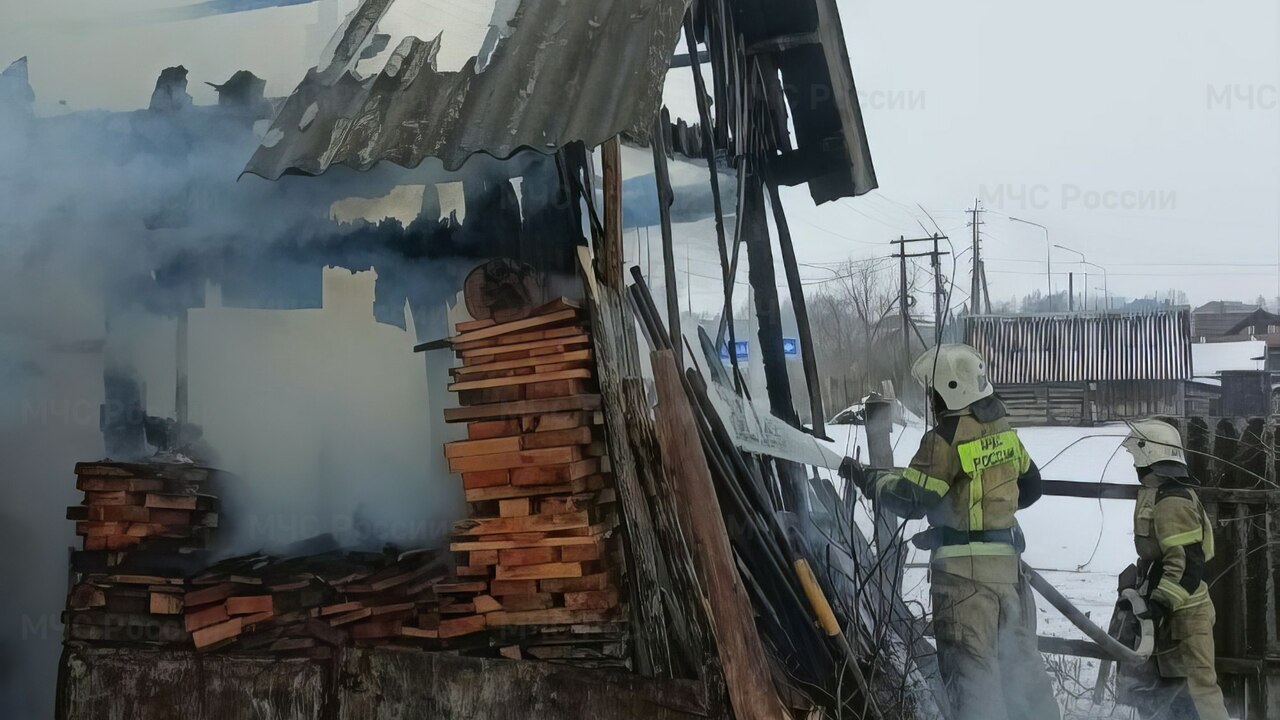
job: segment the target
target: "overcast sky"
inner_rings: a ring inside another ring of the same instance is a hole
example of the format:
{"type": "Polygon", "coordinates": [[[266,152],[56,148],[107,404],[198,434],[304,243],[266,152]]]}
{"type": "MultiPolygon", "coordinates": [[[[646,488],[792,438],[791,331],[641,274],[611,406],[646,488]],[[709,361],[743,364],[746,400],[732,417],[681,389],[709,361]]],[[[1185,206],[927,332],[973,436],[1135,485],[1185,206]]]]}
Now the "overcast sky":
{"type": "MultiPolygon", "coordinates": [[[[983,229],[992,295],[1002,299],[1044,287],[1045,232],[1010,221],[1011,215],[1048,225],[1052,243],[1072,247],[1107,269],[1113,294],[1144,295],[1181,287],[1194,302],[1223,298],[1248,300],[1280,294],[1280,5],[1271,0],[1207,3],[1189,0],[1095,0],[1066,4],[995,0],[964,4],[943,0],[842,0],[840,5],[881,191],[814,209],[803,190],[788,194],[802,262],[823,263],[888,254],[888,239],[920,233],[918,203],[929,210],[963,253],[970,240],[965,211],[980,196],[989,212],[983,229]]],[[[145,107],[159,69],[178,63],[188,67],[197,103],[213,100],[205,81],[220,82],[244,67],[268,79],[269,94],[286,95],[311,64],[350,0],[338,0],[179,21],[162,21],[181,0],[48,0],[40,3],[0,0],[0,64],[28,54],[40,112],[145,107]]],[[[690,252],[694,272],[714,273],[716,252],[704,242],[690,252]]],[[[1054,249],[1054,272],[1071,270],[1072,253],[1054,249]]],[[[967,287],[968,254],[960,256],[957,299],[967,287]]],[[[810,268],[805,275],[821,279],[823,271],[810,268]]],[[[1090,287],[1102,286],[1091,269],[1090,287]]]]}

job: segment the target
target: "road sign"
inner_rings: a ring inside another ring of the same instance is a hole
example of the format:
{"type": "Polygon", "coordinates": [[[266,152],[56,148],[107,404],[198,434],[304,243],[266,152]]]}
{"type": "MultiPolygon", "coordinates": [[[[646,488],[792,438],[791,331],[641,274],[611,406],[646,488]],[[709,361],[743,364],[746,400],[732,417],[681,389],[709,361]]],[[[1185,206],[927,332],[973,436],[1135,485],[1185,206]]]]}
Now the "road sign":
{"type": "MultiPolygon", "coordinates": [[[[745,340],[737,340],[735,343],[735,351],[736,359],[740,361],[747,360],[749,355],[749,341],[745,340]]],[[[730,358],[728,352],[727,343],[721,345],[720,352],[721,361],[728,362],[730,358]]]]}
{"type": "Polygon", "coordinates": [[[797,356],[799,353],[799,347],[798,340],[794,338],[783,338],[783,345],[784,355],[789,356],[797,356]]]}

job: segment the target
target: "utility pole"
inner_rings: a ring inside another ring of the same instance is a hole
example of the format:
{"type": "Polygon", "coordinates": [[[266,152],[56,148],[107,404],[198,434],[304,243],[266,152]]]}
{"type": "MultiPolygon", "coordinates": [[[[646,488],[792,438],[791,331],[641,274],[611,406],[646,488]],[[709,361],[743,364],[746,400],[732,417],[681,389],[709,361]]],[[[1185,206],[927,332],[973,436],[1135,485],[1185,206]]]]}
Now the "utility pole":
{"type": "Polygon", "coordinates": [[[1074,272],[1069,272],[1068,275],[1069,279],[1068,296],[1068,308],[1069,312],[1074,312],[1074,272]]]}
{"type": "MultiPolygon", "coordinates": [[[[900,283],[899,302],[903,348],[903,361],[904,367],[911,362],[910,337],[910,320],[908,304],[906,255],[900,252],[897,256],[900,260],[900,283]]],[[[905,242],[904,236],[900,236],[899,241],[905,242]]]]}
{"type": "Polygon", "coordinates": [[[948,240],[947,236],[935,234],[931,237],[908,239],[901,237],[891,242],[898,246],[898,253],[893,256],[899,258],[901,263],[900,278],[901,287],[900,294],[900,302],[903,319],[904,349],[908,358],[910,354],[907,334],[909,329],[909,316],[906,305],[906,259],[912,257],[929,257],[934,271],[935,297],[935,344],[941,343],[943,326],[946,315],[946,299],[940,261],[941,256],[951,254],[939,250],[938,245],[940,240],[948,240]],[[906,243],[931,242],[933,247],[932,251],[917,253],[905,253],[906,243]]]}
{"type": "MultiPolygon", "coordinates": [[[[981,295],[985,279],[981,257],[980,234],[980,226],[984,224],[981,218],[982,212],[979,199],[975,199],[974,207],[969,212],[972,217],[971,221],[972,233],[972,272],[971,277],[970,300],[973,314],[978,314],[981,310],[981,295]]],[[[986,312],[990,312],[989,306],[986,312]]]]}

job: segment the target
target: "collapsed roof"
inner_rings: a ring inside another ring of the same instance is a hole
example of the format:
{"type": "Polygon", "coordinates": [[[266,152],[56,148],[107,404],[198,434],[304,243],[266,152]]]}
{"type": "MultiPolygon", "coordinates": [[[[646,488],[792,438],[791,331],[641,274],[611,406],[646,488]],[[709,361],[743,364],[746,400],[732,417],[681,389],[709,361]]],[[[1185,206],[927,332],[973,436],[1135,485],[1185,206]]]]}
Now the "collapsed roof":
{"type": "Polygon", "coordinates": [[[347,20],[328,66],[312,69],[287,101],[245,170],[274,180],[286,173],[320,174],[336,163],[364,170],[384,159],[403,166],[415,166],[428,157],[438,157],[450,171],[458,168],[475,152],[505,158],[524,148],[550,153],[576,140],[593,147],[622,132],[647,137],[688,0],[599,0],[595,2],[542,2],[498,3],[512,13],[509,23],[498,20],[492,27],[485,58],[473,57],[457,73],[436,70],[442,36],[427,41],[405,36],[378,74],[362,79],[354,72],[362,54],[378,40],[377,27],[394,0],[368,0],[347,20]]]}
{"type": "MultiPolygon", "coordinates": [[[[456,71],[441,70],[437,61],[453,27],[427,41],[406,32],[377,73],[362,76],[361,62],[380,57],[392,38],[380,29],[395,7],[423,36],[438,17],[460,17],[463,11],[450,0],[365,0],[338,32],[318,67],[311,70],[285,103],[245,170],[273,180],[285,174],[319,175],[336,163],[365,171],[383,159],[411,168],[430,156],[440,159],[446,169],[457,170],[476,152],[504,159],[525,148],[549,154],[577,141],[594,148],[617,134],[646,145],[690,0],[597,0],[593,2],[551,2],[544,0],[497,0],[479,50],[456,71]]],[[[746,55],[772,54],[788,101],[775,104],[795,129],[795,143],[781,143],[772,162],[781,185],[808,183],[816,202],[862,194],[877,187],[835,0],[803,0],[797,3],[744,0],[732,7],[740,18],[746,55]]],[[[723,58],[718,62],[736,66],[742,58],[723,58]]]]}

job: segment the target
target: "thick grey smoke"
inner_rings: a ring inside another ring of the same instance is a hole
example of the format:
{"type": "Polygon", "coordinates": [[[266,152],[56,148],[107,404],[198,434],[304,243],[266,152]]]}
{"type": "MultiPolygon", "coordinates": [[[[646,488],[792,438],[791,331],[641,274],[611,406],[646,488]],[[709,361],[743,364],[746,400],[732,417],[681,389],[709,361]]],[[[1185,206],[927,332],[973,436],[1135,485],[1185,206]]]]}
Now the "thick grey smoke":
{"type": "Polygon", "coordinates": [[[412,355],[414,341],[446,333],[446,307],[471,261],[465,230],[431,220],[336,225],[329,217],[334,202],[354,196],[379,198],[404,185],[432,187],[444,178],[437,170],[384,167],[364,175],[339,169],[322,178],[237,179],[272,108],[255,77],[239,74],[219,89],[224,101],[219,107],[193,107],[185,90],[186,70],[165,70],[149,108],[130,113],[79,113],[50,118],[33,117],[24,64],[15,64],[0,79],[0,454],[6,465],[0,488],[0,578],[0,717],[49,717],[61,635],[58,617],[67,591],[67,550],[76,540],[64,507],[78,502],[72,464],[104,456],[99,409],[112,413],[112,400],[104,390],[104,371],[137,380],[149,415],[173,414],[177,316],[190,306],[190,417],[202,424],[217,464],[239,475],[221,491],[225,516],[222,552],[285,551],[297,541],[329,532],[343,545],[371,548],[439,543],[462,510],[461,490],[444,469],[439,446],[454,432],[438,419],[451,397],[444,391],[447,356],[412,355]],[[219,298],[223,307],[205,307],[206,298],[219,298]]]}

